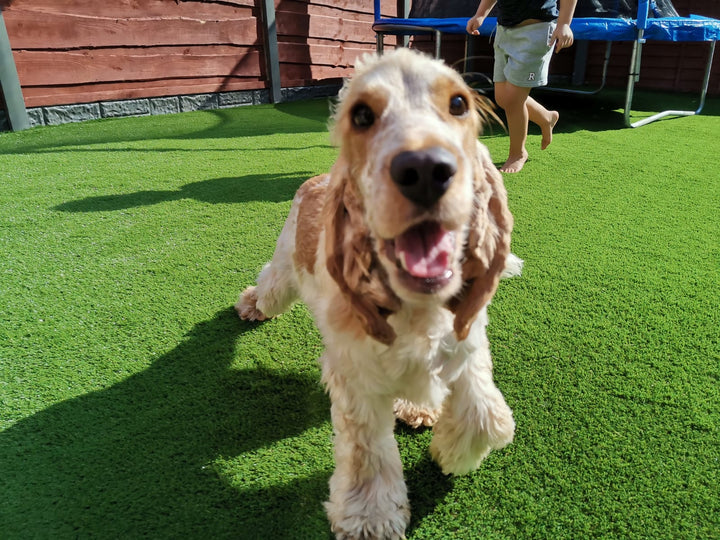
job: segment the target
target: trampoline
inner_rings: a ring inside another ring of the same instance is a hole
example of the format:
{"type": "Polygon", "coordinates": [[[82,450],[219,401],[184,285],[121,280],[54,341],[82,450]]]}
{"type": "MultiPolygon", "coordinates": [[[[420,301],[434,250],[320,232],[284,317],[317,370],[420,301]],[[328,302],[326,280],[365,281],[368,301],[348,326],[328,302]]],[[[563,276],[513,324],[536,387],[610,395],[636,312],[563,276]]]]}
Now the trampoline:
{"type": "MultiPolygon", "coordinates": [[[[694,15],[680,18],[669,0],[640,0],[631,3],[627,0],[579,0],[571,26],[576,41],[607,41],[601,84],[597,90],[588,91],[561,89],[566,92],[585,94],[597,93],[604,87],[611,50],[612,41],[633,42],[624,107],[625,124],[629,127],[638,127],[668,116],[688,116],[699,114],[704,106],[709,82],[716,41],[720,38],[720,20],[694,15]],[[709,48],[698,108],[692,111],[676,110],[667,110],[635,122],[631,122],[630,113],[635,83],[640,79],[642,47],[648,40],[670,42],[707,42],[709,48]]],[[[382,18],[380,10],[380,0],[374,0],[374,20],[373,29],[376,34],[378,52],[382,52],[385,34],[402,36],[424,34],[435,35],[435,56],[439,58],[442,34],[457,34],[466,35],[466,22],[474,13],[477,1],[444,2],[440,0],[420,0],[414,3],[408,18],[382,18]],[[446,16],[451,13],[463,16],[446,16]]],[[[491,12],[479,30],[481,36],[491,36],[498,22],[491,12]]]]}

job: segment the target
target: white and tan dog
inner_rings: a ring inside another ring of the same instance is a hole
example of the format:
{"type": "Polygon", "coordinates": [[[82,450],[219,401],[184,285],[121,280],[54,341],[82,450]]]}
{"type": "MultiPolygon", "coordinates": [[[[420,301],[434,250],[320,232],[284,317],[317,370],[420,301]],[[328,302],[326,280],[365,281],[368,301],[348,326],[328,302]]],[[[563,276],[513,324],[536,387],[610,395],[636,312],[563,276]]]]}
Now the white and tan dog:
{"type": "Polygon", "coordinates": [[[400,457],[393,432],[396,416],[414,426],[435,424],[430,451],[445,473],[464,474],[476,468],[492,449],[502,448],[513,440],[514,422],[511,411],[493,381],[491,356],[486,333],[486,309],[508,260],[520,266],[510,253],[511,217],[501,176],[477,136],[488,109],[476,106],[475,96],[456,72],[438,61],[404,48],[382,56],[365,58],[343,88],[334,115],[332,131],[341,153],[330,173],[310,179],[299,188],[273,257],[257,278],[257,286],[246,288],[235,307],[242,319],[260,320],[280,314],[299,298],[308,305],[324,339],[325,351],[321,359],[323,380],[331,396],[336,468],[330,480],[330,497],[325,506],[335,535],[342,539],[402,538],[409,519],[409,506],[400,457]]]}

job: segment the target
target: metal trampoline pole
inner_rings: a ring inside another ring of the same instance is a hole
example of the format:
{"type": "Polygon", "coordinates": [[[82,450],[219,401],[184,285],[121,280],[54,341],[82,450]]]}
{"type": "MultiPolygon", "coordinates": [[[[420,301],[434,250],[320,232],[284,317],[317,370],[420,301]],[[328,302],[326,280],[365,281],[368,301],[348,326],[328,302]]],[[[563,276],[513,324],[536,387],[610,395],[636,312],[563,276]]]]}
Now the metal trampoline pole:
{"type": "Polygon", "coordinates": [[[382,55],[384,50],[384,33],[382,32],[376,32],[376,50],[378,55],[382,55]]]}
{"type": "Polygon", "coordinates": [[[625,125],[628,127],[636,127],[631,123],[630,118],[631,107],[632,103],[635,83],[639,80],[639,78],[641,63],[642,47],[644,30],[639,29],[637,39],[633,42],[633,46],[630,65],[630,70],[628,78],[624,111],[624,115],[625,125]]]}
{"type": "Polygon", "coordinates": [[[606,43],[606,47],[604,59],[603,63],[602,78],[600,87],[594,92],[598,92],[605,87],[608,69],[610,59],[611,55],[612,45],[612,41],[608,40],[606,43]]]}
{"type": "Polygon", "coordinates": [[[695,114],[699,114],[702,110],[704,106],[710,79],[712,65],[713,61],[716,42],[711,40],[710,45],[710,49],[704,75],[703,84],[699,106],[695,112],[695,114]]]}
{"type": "Polygon", "coordinates": [[[604,89],[606,82],[608,69],[612,48],[612,41],[608,40],[606,43],[605,54],[603,62],[602,76],[600,86],[592,90],[579,90],[571,88],[543,87],[537,88],[540,90],[577,95],[595,95],[604,89]]]}
{"type": "Polygon", "coordinates": [[[666,110],[655,114],[647,118],[631,123],[629,119],[630,114],[629,111],[632,98],[632,89],[629,80],[628,87],[628,96],[626,99],[625,122],[628,127],[637,128],[668,116],[691,116],[699,114],[703,108],[707,92],[714,53],[715,45],[714,41],[710,43],[710,51],[708,57],[700,98],[699,107],[695,110],[666,110]]]}

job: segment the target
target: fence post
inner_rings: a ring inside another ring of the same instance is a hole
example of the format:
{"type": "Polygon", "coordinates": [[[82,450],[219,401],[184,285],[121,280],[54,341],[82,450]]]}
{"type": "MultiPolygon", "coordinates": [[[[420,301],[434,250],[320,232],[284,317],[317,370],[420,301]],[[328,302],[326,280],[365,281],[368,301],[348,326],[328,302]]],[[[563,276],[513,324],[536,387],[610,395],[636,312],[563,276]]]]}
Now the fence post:
{"type": "Polygon", "coordinates": [[[271,94],[271,101],[278,104],[281,100],[281,86],[278,45],[275,11],[274,0],[262,0],[263,8],[263,16],[265,55],[269,78],[271,94]]]}
{"type": "Polygon", "coordinates": [[[0,12],[0,86],[3,94],[10,126],[12,130],[16,131],[26,129],[30,127],[29,120],[11,48],[7,31],[1,11],[0,12]]]}

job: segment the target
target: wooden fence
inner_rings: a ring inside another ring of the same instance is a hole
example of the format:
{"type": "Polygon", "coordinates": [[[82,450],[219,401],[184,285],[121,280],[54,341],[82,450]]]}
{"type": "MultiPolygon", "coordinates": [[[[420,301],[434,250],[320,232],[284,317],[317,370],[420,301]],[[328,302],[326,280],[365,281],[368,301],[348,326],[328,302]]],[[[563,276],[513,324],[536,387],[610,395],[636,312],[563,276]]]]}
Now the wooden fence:
{"type": "MultiPolygon", "coordinates": [[[[268,79],[260,1],[250,0],[199,1],[195,0],[117,0],[110,2],[91,0],[4,0],[6,7],[3,13],[27,107],[158,96],[267,88],[268,79]]],[[[310,85],[348,75],[357,55],[373,50],[372,3],[362,0],[282,0],[275,5],[282,87],[310,85]]]]}
{"type": "MultiPolygon", "coordinates": [[[[262,0],[114,0],[110,3],[96,0],[0,0],[25,103],[28,108],[167,96],[269,89],[270,83],[262,0]]],[[[336,84],[351,72],[357,56],[374,50],[372,0],[274,0],[280,77],[282,88],[336,84]]],[[[700,85],[706,51],[705,44],[683,43],[649,43],[644,50],[642,76],[639,87],[679,91],[695,91],[700,85]]],[[[607,85],[621,87],[625,84],[630,52],[629,44],[615,44],[607,85]]],[[[675,6],[683,16],[693,12],[720,18],[720,1],[675,0],[675,6]]],[[[604,44],[592,43],[589,48],[586,75],[588,83],[599,80],[604,44]]],[[[563,51],[553,62],[551,74],[570,76],[575,50],[563,51]]],[[[443,53],[450,62],[464,55],[463,37],[446,38],[443,53]]],[[[484,70],[491,71],[491,46],[488,41],[478,44],[484,70]]],[[[709,93],[720,95],[720,62],[716,59],[709,93]]],[[[384,14],[397,14],[398,0],[382,0],[384,14]]]]}

